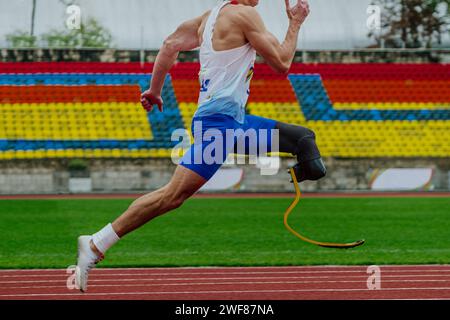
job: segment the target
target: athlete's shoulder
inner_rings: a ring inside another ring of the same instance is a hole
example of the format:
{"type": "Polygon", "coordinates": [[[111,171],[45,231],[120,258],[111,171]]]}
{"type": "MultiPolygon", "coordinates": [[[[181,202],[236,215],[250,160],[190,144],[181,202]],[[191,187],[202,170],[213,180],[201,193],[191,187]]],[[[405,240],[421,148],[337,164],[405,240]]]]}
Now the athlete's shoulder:
{"type": "Polygon", "coordinates": [[[239,4],[235,5],[233,5],[233,10],[236,14],[240,15],[249,16],[249,17],[254,16],[259,16],[259,14],[257,10],[253,7],[239,4]]]}
{"type": "Polygon", "coordinates": [[[200,23],[204,23],[208,18],[211,13],[212,10],[209,10],[207,11],[200,16],[196,18],[198,19],[198,20],[202,22],[200,23]]]}
{"type": "Polygon", "coordinates": [[[211,14],[212,10],[210,10],[206,11],[203,15],[201,15],[202,18],[206,18],[211,14]]]}
{"type": "Polygon", "coordinates": [[[233,5],[233,18],[237,23],[242,24],[246,24],[255,20],[257,20],[261,19],[259,12],[253,7],[237,4],[239,5],[233,5]]]}

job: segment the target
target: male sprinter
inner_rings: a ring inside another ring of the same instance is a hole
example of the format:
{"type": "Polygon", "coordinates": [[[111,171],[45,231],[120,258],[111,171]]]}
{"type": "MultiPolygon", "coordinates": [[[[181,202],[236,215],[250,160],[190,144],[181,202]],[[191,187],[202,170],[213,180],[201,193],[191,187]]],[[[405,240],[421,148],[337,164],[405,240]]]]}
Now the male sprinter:
{"type": "MultiPolygon", "coordinates": [[[[325,176],[326,170],[315,142],[315,134],[307,128],[282,123],[254,116],[245,115],[245,108],[249,93],[250,82],[257,51],[277,73],[287,74],[294,57],[300,28],[309,13],[309,6],[306,0],[299,0],[295,6],[290,7],[289,0],[285,0],[289,26],[284,42],[280,44],[274,36],[266,30],[264,23],[255,8],[259,0],[238,0],[236,1],[225,1],[201,16],[180,25],[176,31],[165,40],[155,62],[150,89],[142,94],[141,102],[146,111],[151,111],[155,104],[163,112],[163,102],[161,94],[166,75],[174,64],[180,51],[185,51],[200,47],[200,62],[201,66],[200,79],[202,86],[199,99],[199,105],[193,121],[200,121],[203,126],[199,129],[203,133],[209,129],[215,129],[224,134],[227,129],[256,129],[279,129],[279,151],[296,155],[298,160],[295,170],[299,182],[307,180],[317,180],[325,176]]],[[[178,166],[172,178],[167,185],[134,201],[127,211],[111,224],[91,236],[81,236],[78,240],[78,259],[76,273],[76,283],[81,291],[86,291],[89,271],[101,260],[108,249],[124,236],[155,218],[179,207],[211,178],[222,164],[192,160],[208,146],[209,142],[195,141],[178,166]]],[[[225,145],[222,160],[234,150],[234,146],[225,145]]],[[[266,144],[270,152],[270,141],[259,141],[260,144],[266,144]]]]}

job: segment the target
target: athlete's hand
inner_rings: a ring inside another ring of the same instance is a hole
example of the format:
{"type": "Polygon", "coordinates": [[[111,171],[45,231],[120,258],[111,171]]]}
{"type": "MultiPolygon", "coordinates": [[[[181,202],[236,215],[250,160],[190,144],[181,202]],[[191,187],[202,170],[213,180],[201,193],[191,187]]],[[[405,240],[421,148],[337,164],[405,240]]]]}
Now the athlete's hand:
{"type": "Polygon", "coordinates": [[[141,94],[141,103],[143,107],[147,112],[151,112],[153,109],[154,105],[157,105],[160,112],[164,111],[163,110],[163,101],[160,95],[152,93],[150,90],[148,90],[141,94]]]}
{"type": "Polygon", "coordinates": [[[294,22],[299,25],[299,26],[303,24],[310,12],[310,10],[308,0],[298,0],[296,6],[295,4],[292,8],[290,5],[289,0],[285,0],[286,7],[286,11],[289,19],[292,22],[294,22]]]}

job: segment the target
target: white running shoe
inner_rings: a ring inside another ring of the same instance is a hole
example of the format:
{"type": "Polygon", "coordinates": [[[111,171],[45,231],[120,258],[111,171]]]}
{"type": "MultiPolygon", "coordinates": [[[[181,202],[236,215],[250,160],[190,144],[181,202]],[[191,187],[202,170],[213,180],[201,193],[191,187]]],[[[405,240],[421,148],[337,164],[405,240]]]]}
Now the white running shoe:
{"type": "Polygon", "coordinates": [[[97,263],[103,260],[103,255],[98,255],[90,248],[90,242],[93,236],[80,236],[78,239],[78,252],[77,265],[75,273],[75,283],[77,288],[82,292],[86,292],[88,285],[88,278],[90,270],[94,268],[97,263]]]}

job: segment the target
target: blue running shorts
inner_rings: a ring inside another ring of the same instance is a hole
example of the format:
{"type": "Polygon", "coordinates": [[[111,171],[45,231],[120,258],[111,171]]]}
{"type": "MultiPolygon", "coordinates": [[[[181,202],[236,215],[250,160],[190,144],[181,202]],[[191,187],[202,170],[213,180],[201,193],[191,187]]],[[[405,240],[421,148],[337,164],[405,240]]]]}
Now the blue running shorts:
{"type": "Polygon", "coordinates": [[[181,160],[179,164],[195,172],[207,180],[211,179],[225,161],[230,153],[236,152],[240,154],[260,154],[266,152],[270,152],[272,148],[272,135],[270,130],[275,129],[276,121],[252,115],[246,115],[244,123],[240,124],[230,116],[221,114],[193,118],[191,128],[194,138],[194,142],[181,160]],[[250,142],[255,140],[249,138],[248,132],[254,133],[253,137],[256,137],[256,145],[251,145],[250,142]]]}

